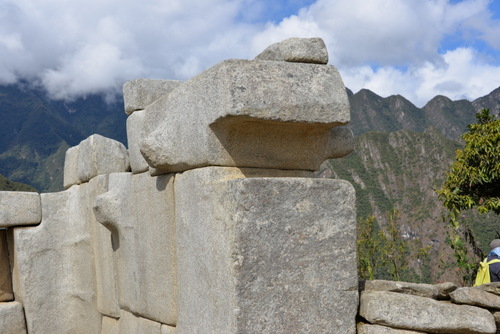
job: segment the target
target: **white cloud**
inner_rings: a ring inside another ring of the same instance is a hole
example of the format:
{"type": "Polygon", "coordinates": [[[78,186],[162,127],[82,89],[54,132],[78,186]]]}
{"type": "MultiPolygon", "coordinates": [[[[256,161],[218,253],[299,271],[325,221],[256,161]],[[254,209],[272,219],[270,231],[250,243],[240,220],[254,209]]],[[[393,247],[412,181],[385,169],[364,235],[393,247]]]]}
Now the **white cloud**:
{"type": "Polygon", "coordinates": [[[473,99],[486,94],[500,85],[500,66],[486,63],[488,57],[469,47],[465,48],[457,47],[442,52],[446,39],[456,39],[468,44],[477,43],[477,37],[494,48],[500,48],[500,36],[497,32],[500,22],[491,18],[491,14],[488,10],[489,0],[466,0],[456,3],[445,0],[319,0],[308,8],[301,10],[298,14],[277,24],[269,25],[255,37],[254,42],[258,47],[293,36],[321,36],[325,41],[329,49],[331,63],[338,67],[344,79],[346,86],[356,91],[362,88],[368,88],[381,95],[402,94],[420,107],[437,94],[442,94],[454,99],[466,98],[473,99]]]}
{"type": "Polygon", "coordinates": [[[195,75],[200,71],[227,57],[242,57],[248,55],[248,41],[258,27],[236,22],[236,18],[243,5],[243,0],[153,0],[149,1],[125,0],[71,0],[4,0],[0,5],[0,51],[2,58],[0,65],[0,83],[12,83],[19,79],[37,80],[44,85],[53,97],[70,99],[75,96],[107,90],[118,89],[123,81],[139,77],[186,79],[195,75]]]}
{"type": "MultiPolygon", "coordinates": [[[[386,66],[391,65],[398,66],[439,60],[437,51],[443,38],[451,34],[468,31],[472,26],[472,22],[480,22],[487,14],[488,0],[466,0],[457,4],[451,4],[445,0],[319,0],[314,4],[303,10],[292,20],[284,20],[277,25],[268,26],[260,35],[273,35],[272,41],[276,41],[299,34],[304,29],[303,35],[318,34],[327,42],[333,63],[339,67],[366,64],[386,66]]],[[[484,31],[490,31],[484,27],[484,31]]]]}
{"type": "Polygon", "coordinates": [[[65,99],[75,96],[79,96],[91,93],[97,93],[109,91],[109,93],[116,93],[112,90],[119,87],[120,83],[124,82],[127,78],[139,76],[144,70],[138,59],[128,59],[124,58],[119,49],[113,45],[102,43],[95,45],[87,45],[81,50],[62,62],[62,66],[57,69],[48,69],[41,74],[41,81],[54,98],[61,99],[65,99]]]}
{"type": "Polygon", "coordinates": [[[356,91],[362,88],[367,88],[383,96],[398,94],[402,95],[420,107],[437,95],[445,95],[453,100],[464,99],[472,100],[478,97],[486,95],[500,85],[500,66],[494,66],[481,62],[473,49],[467,48],[459,48],[455,50],[446,52],[439,62],[426,62],[420,66],[416,66],[405,69],[398,69],[394,67],[384,67],[374,70],[369,66],[353,67],[346,71],[341,71],[346,86],[356,91]]]}
{"type": "MultiPolygon", "coordinates": [[[[291,37],[323,37],[329,49],[331,63],[338,67],[348,87],[352,89],[369,88],[381,95],[400,94],[421,105],[437,94],[445,94],[452,98],[463,97],[476,98],[499,86],[498,65],[487,64],[495,60],[473,50],[477,37],[492,48],[500,48],[499,21],[493,20],[488,9],[489,0],[466,0],[456,3],[446,0],[318,0],[296,13],[274,23],[258,20],[271,12],[278,12],[276,3],[263,0],[104,0],[3,0],[0,5],[0,84],[25,79],[41,83],[54,97],[69,99],[76,96],[103,91],[112,92],[118,90],[124,81],[140,77],[178,79],[187,79],[214,64],[228,58],[252,58],[270,44],[291,37]],[[459,42],[470,43],[463,48],[442,49],[445,39],[455,39],[459,42]]],[[[279,0],[285,9],[310,2],[305,0],[279,0]]]]}

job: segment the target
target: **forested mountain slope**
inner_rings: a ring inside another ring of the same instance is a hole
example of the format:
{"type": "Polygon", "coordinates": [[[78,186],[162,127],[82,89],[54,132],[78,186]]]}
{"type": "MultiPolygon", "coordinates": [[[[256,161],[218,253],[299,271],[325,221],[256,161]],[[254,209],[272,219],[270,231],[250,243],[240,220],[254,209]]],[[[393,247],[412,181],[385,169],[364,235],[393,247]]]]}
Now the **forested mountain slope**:
{"type": "MultiPolygon", "coordinates": [[[[345,158],[330,160],[323,165],[319,175],[323,177],[332,177],[350,180],[356,189],[358,219],[374,215],[383,228],[388,222],[389,213],[395,209],[401,214],[398,220],[400,234],[407,240],[420,240],[422,247],[430,246],[430,253],[426,260],[414,261],[413,265],[416,271],[422,277],[414,277],[414,281],[421,279],[434,282],[441,280],[458,281],[453,266],[452,250],[446,242],[447,232],[442,217],[445,212],[434,191],[443,181],[444,176],[455,156],[455,151],[463,145],[459,136],[467,130],[467,125],[475,121],[475,113],[484,107],[494,110],[500,106],[500,88],[490,94],[471,102],[466,100],[453,101],[443,96],[436,96],[422,108],[417,108],[402,96],[394,96],[383,98],[367,90],[362,90],[355,94],[349,93],[352,111],[352,120],[349,126],[357,136],[355,152],[345,158]]],[[[500,232],[499,218],[494,215],[483,216],[470,212],[466,216],[480,246],[484,251],[488,251],[489,240],[495,237],[496,231],[500,232]]]]}
{"type": "Polygon", "coordinates": [[[125,142],[126,138],[125,124],[126,116],[123,111],[123,103],[118,100],[112,103],[106,103],[101,96],[91,96],[68,103],[48,99],[42,91],[21,85],[0,86],[0,144],[0,173],[12,180],[29,184],[41,191],[56,191],[62,189],[62,170],[65,152],[68,147],[76,145],[91,134],[96,133],[125,142]]]}

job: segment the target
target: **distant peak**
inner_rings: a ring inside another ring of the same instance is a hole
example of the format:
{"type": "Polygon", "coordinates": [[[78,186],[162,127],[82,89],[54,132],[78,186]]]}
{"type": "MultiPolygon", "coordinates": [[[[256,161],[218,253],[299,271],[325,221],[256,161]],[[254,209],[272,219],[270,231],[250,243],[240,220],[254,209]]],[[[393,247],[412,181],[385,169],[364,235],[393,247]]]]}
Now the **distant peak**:
{"type": "Polygon", "coordinates": [[[441,106],[447,105],[453,102],[451,99],[445,96],[441,95],[437,95],[428,102],[427,103],[423,108],[424,109],[432,107],[441,106]]]}

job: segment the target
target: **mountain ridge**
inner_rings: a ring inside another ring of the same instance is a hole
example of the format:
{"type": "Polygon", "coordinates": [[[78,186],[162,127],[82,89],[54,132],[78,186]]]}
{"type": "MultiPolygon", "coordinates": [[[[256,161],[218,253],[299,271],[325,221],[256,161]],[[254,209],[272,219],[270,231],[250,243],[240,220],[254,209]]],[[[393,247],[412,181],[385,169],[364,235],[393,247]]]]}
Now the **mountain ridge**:
{"type": "MultiPolygon", "coordinates": [[[[0,86],[0,117],[4,120],[0,125],[0,173],[12,180],[32,185],[41,191],[55,191],[62,190],[62,169],[64,157],[64,151],[92,134],[96,133],[119,141],[126,145],[126,115],[123,110],[123,100],[119,95],[114,103],[107,103],[103,97],[98,95],[88,96],[69,102],[51,100],[42,90],[33,88],[26,84],[0,86]]],[[[463,100],[452,101],[448,97],[437,95],[420,109],[401,95],[382,97],[367,89],[362,89],[356,93],[346,88],[351,106],[351,122],[349,126],[356,136],[372,131],[393,132],[403,129],[420,132],[433,125],[448,138],[457,140],[466,129],[467,125],[475,121],[475,112],[482,108],[489,108],[493,110],[500,107],[500,87],[488,94],[473,101],[463,100]]]]}
{"type": "MultiPolygon", "coordinates": [[[[405,279],[416,281],[458,281],[453,266],[453,254],[446,242],[446,226],[441,217],[445,213],[434,191],[439,186],[454,158],[456,149],[463,145],[460,136],[475,119],[475,113],[483,108],[489,108],[493,111],[500,106],[500,87],[490,93],[473,101],[463,100],[454,101],[444,96],[436,96],[420,109],[401,95],[382,97],[367,89],[363,89],[356,93],[346,89],[351,105],[351,122],[348,126],[356,135],[355,151],[347,157],[325,161],[317,175],[321,177],[341,178],[350,181],[356,189],[358,219],[374,214],[382,229],[387,224],[389,212],[395,208],[400,212],[398,224],[401,235],[408,240],[418,240],[426,247],[431,246],[429,260],[413,262],[414,276],[405,279]]],[[[125,128],[126,118],[121,101],[108,105],[101,96],[91,96],[70,102],[52,101],[39,91],[33,91],[28,87],[0,86],[0,116],[5,120],[0,126],[0,173],[11,179],[31,185],[43,192],[62,190],[62,179],[65,151],[95,132],[126,144],[125,128]]],[[[495,218],[479,218],[473,213],[467,213],[470,218],[470,223],[478,238],[480,246],[487,247],[488,239],[496,231],[495,218]]]]}

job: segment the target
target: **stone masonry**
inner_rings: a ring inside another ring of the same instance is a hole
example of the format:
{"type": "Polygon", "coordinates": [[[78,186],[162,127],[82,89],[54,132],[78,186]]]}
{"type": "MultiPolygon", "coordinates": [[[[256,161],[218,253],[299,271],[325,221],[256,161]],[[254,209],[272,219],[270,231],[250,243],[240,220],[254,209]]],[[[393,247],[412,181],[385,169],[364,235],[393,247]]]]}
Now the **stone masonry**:
{"type": "Polygon", "coordinates": [[[350,121],[349,105],[344,85],[336,69],[328,64],[328,55],[322,39],[291,39],[272,45],[254,60],[226,60],[186,82],[139,79],[124,84],[125,111],[129,116],[127,123],[128,148],[113,140],[95,134],[67,151],[64,169],[64,191],[44,194],[1,192],[0,200],[0,333],[86,333],[227,334],[264,333],[355,333],[358,302],[355,236],[355,195],[353,187],[347,181],[315,178],[313,173],[325,159],[341,157],[353,151],[353,132],[341,126],[350,121]]]}
{"type": "Polygon", "coordinates": [[[436,285],[381,281],[357,282],[355,192],[347,181],[315,178],[313,173],[325,159],[341,157],[353,151],[353,133],[343,126],[350,120],[348,98],[336,68],[326,65],[329,57],[322,39],[289,39],[269,47],[253,60],[227,60],[186,81],[136,79],[124,85],[128,146],[95,134],[67,151],[64,169],[64,191],[44,194],[0,191],[0,334],[217,334],[280,333],[393,334],[430,333],[495,334],[500,323],[500,284],[494,283],[474,288],[459,288],[450,282],[436,285]]]}
{"type": "Polygon", "coordinates": [[[494,334],[500,332],[496,329],[500,327],[500,283],[496,282],[474,287],[459,287],[449,282],[436,285],[374,280],[372,281],[360,282],[360,304],[357,328],[358,334],[406,334],[417,333],[494,334]]]}

